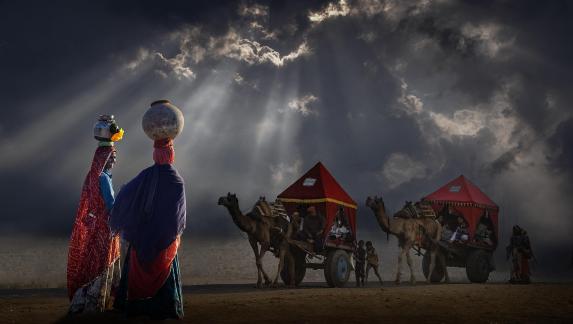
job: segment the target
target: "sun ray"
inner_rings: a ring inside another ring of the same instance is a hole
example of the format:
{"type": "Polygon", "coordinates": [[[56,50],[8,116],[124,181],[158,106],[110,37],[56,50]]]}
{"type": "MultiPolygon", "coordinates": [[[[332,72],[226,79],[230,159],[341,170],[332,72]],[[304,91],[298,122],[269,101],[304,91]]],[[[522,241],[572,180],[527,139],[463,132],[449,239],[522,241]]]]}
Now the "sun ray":
{"type": "MultiPolygon", "coordinates": [[[[112,107],[113,100],[128,87],[137,82],[136,78],[128,76],[122,77],[101,79],[94,86],[87,88],[83,91],[72,96],[64,102],[60,102],[57,108],[45,109],[49,112],[40,117],[34,122],[29,124],[17,133],[0,143],[0,148],[3,152],[7,152],[7,156],[0,163],[1,168],[19,167],[36,163],[40,160],[51,159],[56,155],[61,154],[58,148],[63,147],[53,144],[74,142],[78,140],[69,136],[70,132],[86,124],[92,125],[98,114],[109,113],[108,109],[102,110],[102,107],[112,107]],[[53,147],[53,150],[46,150],[45,147],[53,147]]],[[[65,154],[73,153],[77,150],[82,150],[82,145],[74,145],[72,151],[65,154]]],[[[42,100],[38,100],[30,104],[40,109],[42,100]]],[[[88,77],[84,76],[82,79],[97,79],[98,72],[88,77]]],[[[69,161],[72,166],[74,161],[69,161]]]]}

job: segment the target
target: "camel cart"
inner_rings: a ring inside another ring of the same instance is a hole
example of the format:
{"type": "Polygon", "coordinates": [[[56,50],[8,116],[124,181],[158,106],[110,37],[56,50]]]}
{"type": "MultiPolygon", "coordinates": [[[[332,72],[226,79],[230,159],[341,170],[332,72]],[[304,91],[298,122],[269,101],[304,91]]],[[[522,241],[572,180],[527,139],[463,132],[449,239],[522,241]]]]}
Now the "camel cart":
{"type": "MultiPolygon", "coordinates": [[[[465,267],[468,279],[475,283],[482,283],[488,280],[490,272],[494,270],[493,253],[497,247],[498,239],[498,223],[499,207],[473,183],[461,175],[436,191],[421,199],[431,205],[443,227],[442,238],[439,243],[442,251],[446,258],[446,267],[465,267]],[[454,232],[461,226],[461,230],[457,233],[454,232]]],[[[433,282],[440,282],[444,276],[444,270],[438,263],[430,279],[433,282]]],[[[422,266],[424,275],[428,278],[430,260],[430,256],[427,252],[423,258],[422,266]]]]}
{"type": "MultiPolygon", "coordinates": [[[[291,245],[290,249],[294,257],[295,267],[295,285],[300,284],[304,278],[307,269],[323,270],[327,282],[330,287],[343,287],[348,280],[353,267],[351,260],[356,244],[356,215],[357,205],[338,183],[322,163],[318,162],[317,164],[279,195],[277,199],[281,201],[289,215],[299,210],[304,220],[304,211],[310,206],[314,206],[319,214],[325,216],[325,224],[323,232],[323,245],[317,250],[314,245],[304,241],[294,240],[289,241],[291,245]]],[[[284,283],[290,282],[288,271],[288,259],[280,276],[284,283]]]]}

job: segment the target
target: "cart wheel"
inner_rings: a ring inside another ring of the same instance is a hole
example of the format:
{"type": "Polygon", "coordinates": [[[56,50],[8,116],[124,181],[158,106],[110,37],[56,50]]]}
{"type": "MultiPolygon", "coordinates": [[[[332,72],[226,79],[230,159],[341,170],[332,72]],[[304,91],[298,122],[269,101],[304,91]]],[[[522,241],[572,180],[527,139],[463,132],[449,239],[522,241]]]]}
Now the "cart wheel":
{"type": "Polygon", "coordinates": [[[332,287],[343,287],[348,280],[350,275],[351,267],[350,259],[348,253],[343,250],[334,250],[329,253],[326,262],[325,273],[325,277],[329,286],[332,287]]]}
{"type": "MultiPolygon", "coordinates": [[[[442,265],[438,263],[438,257],[436,257],[434,270],[430,279],[430,282],[437,283],[441,282],[445,274],[442,265]]],[[[424,254],[422,262],[422,267],[423,273],[426,279],[427,279],[429,275],[430,261],[431,256],[429,251],[428,251],[424,254]]]]}
{"type": "Polygon", "coordinates": [[[466,273],[469,280],[474,283],[483,283],[487,281],[489,276],[490,270],[490,262],[491,256],[488,252],[481,250],[474,250],[469,256],[466,261],[466,273]]]}
{"type": "MultiPolygon", "coordinates": [[[[306,253],[301,251],[297,248],[291,248],[291,252],[295,261],[295,285],[297,286],[301,283],[304,278],[306,272],[305,259],[306,253]]],[[[289,272],[288,267],[289,269],[289,259],[285,257],[284,265],[282,270],[280,274],[282,280],[285,285],[289,285],[290,283],[289,272]]]]}

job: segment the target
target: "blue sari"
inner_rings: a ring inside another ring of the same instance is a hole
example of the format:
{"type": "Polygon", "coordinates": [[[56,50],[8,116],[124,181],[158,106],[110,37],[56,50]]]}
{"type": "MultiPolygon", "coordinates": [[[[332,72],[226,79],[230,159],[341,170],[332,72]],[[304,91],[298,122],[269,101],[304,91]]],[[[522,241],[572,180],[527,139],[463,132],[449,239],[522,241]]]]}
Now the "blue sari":
{"type": "Polygon", "coordinates": [[[110,226],[114,232],[120,232],[124,240],[130,244],[125,259],[121,280],[114,307],[127,312],[129,316],[146,315],[156,319],[175,318],[183,318],[183,305],[180,275],[177,251],[179,240],[186,223],[186,205],[183,179],[171,164],[156,164],[144,170],[136,177],[124,186],[118,194],[110,217],[110,226]]]}

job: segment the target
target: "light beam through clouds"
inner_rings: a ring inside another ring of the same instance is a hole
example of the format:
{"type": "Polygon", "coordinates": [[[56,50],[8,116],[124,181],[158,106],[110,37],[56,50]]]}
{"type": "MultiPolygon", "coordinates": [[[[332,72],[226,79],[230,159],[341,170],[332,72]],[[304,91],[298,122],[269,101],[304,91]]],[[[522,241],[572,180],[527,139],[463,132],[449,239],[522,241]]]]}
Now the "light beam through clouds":
{"type": "MultiPolygon", "coordinates": [[[[7,37],[0,47],[0,67],[8,76],[0,81],[4,91],[0,98],[12,112],[2,112],[0,123],[0,175],[15,186],[3,192],[3,228],[67,235],[77,203],[78,191],[95,147],[90,128],[99,114],[113,113],[126,132],[125,140],[118,144],[118,161],[113,180],[118,188],[151,162],[152,146],[141,129],[140,116],[153,100],[167,98],[183,109],[186,119],[185,131],[175,140],[176,164],[188,183],[190,234],[219,238],[238,233],[223,210],[215,204],[217,197],[229,191],[239,193],[244,210],[261,194],[270,199],[320,159],[360,204],[367,195],[381,194],[392,207],[401,206],[404,200],[415,200],[460,174],[465,174],[501,205],[505,231],[517,221],[527,228],[540,228],[529,232],[538,243],[564,245],[573,222],[567,211],[573,208],[568,197],[572,194],[571,121],[571,59],[573,51],[569,37],[572,21],[560,3],[521,2],[516,8],[503,1],[492,1],[486,9],[471,3],[449,1],[335,0],[320,2],[275,2],[245,1],[223,9],[215,3],[203,6],[216,12],[196,16],[192,1],[182,11],[149,4],[112,5],[76,14],[89,16],[86,21],[103,22],[119,31],[102,38],[74,20],[73,40],[78,44],[65,66],[76,73],[61,69],[62,51],[51,57],[49,48],[42,47],[45,63],[35,65],[42,38],[59,50],[68,48],[68,42],[52,36],[71,31],[69,20],[51,33],[38,33],[40,17],[31,12],[30,27],[19,37],[7,37]],[[16,213],[30,214],[32,221],[24,223],[16,213]],[[38,216],[39,205],[51,216],[38,216]],[[137,28],[136,32],[127,30],[125,20],[137,28]]],[[[378,228],[361,205],[358,224],[360,232],[379,234],[378,228]]]]}

